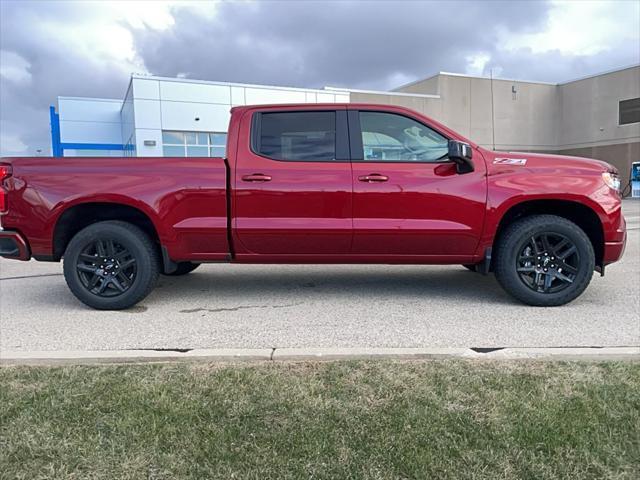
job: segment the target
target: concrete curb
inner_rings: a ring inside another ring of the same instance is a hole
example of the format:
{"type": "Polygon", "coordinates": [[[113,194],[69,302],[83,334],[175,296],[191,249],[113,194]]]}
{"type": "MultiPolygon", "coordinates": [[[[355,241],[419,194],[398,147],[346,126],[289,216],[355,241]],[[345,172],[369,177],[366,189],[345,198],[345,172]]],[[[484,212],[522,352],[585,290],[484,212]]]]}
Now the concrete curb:
{"type": "Polygon", "coordinates": [[[139,363],[189,361],[195,361],[199,360],[215,362],[254,361],[267,361],[271,360],[273,349],[196,349],[187,351],[169,350],[109,350],[87,351],[4,351],[0,352],[0,365],[62,365],[112,363],[139,363]]]}
{"type": "Polygon", "coordinates": [[[430,348],[287,348],[253,349],[197,349],[181,351],[173,350],[113,350],[89,351],[0,351],[0,365],[71,365],[92,364],[170,362],[183,361],[228,362],[251,361],[316,361],[393,358],[398,359],[438,359],[449,358],[472,359],[513,360],[524,359],[547,360],[621,360],[640,361],[640,347],[578,347],[532,348],[472,349],[466,348],[434,347],[430,348]]]}

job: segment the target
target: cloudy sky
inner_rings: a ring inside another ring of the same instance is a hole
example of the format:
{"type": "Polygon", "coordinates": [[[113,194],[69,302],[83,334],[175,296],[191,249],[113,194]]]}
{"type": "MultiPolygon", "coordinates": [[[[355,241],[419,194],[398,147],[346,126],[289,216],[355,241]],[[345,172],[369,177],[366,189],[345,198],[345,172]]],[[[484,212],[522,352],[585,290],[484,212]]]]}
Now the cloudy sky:
{"type": "Polygon", "coordinates": [[[59,95],[123,98],[131,72],[214,80],[310,87],[337,86],[372,89],[388,89],[442,71],[487,75],[491,68],[497,77],[557,82],[640,63],[640,2],[636,0],[588,1],[346,1],[193,2],[181,1],[58,1],[0,0],[0,155],[31,155],[38,149],[50,152],[48,108],[59,95]]]}

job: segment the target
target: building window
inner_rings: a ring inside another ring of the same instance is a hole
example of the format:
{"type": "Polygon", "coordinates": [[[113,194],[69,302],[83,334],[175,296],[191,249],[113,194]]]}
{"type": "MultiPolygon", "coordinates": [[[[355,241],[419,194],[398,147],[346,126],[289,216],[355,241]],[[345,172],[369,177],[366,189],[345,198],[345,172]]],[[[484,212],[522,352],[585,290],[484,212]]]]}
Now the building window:
{"type": "Polygon", "coordinates": [[[636,123],[640,122],[640,98],[634,98],[632,99],[624,100],[619,102],[619,125],[624,125],[629,124],[636,123]]]}
{"type": "Polygon", "coordinates": [[[162,131],[163,145],[163,155],[170,157],[224,157],[226,153],[226,144],[227,134],[219,132],[192,132],[170,131],[162,131]]]}

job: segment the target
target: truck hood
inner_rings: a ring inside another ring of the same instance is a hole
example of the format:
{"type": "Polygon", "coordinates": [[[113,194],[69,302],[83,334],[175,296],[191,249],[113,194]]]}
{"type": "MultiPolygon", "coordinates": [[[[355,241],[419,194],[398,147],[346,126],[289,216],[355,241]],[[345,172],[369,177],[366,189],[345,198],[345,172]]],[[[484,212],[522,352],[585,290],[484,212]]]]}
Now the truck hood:
{"type": "Polygon", "coordinates": [[[561,155],[520,152],[503,152],[487,150],[483,149],[482,153],[487,163],[487,167],[489,174],[500,172],[504,172],[505,169],[512,170],[517,168],[521,168],[531,171],[553,171],[559,173],[579,174],[598,173],[609,171],[613,172],[617,171],[615,167],[603,161],[594,159],[561,155]]]}

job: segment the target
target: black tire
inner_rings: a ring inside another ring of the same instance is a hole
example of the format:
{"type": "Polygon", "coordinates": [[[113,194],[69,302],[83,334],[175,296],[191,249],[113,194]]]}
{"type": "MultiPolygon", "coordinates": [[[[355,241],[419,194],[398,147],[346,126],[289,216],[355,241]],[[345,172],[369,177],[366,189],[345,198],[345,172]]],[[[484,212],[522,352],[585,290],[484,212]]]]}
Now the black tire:
{"type": "Polygon", "coordinates": [[[508,226],[499,239],[496,251],[494,267],[495,276],[504,290],[517,299],[531,306],[557,306],[567,304],[579,296],[587,287],[592,277],[595,266],[595,256],[593,247],[585,232],[572,222],[564,218],[552,215],[536,215],[522,219],[508,226]]]}
{"type": "Polygon", "coordinates": [[[163,272],[162,274],[168,276],[180,276],[185,275],[191,272],[200,266],[200,263],[182,262],[178,262],[177,268],[174,272],[168,273],[163,272]]]}
{"type": "Polygon", "coordinates": [[[470,271],[475,272],[477,272],[477,265],[475,264],[463,264],[462,266],[470,271]]]}
{"type": "Polygon", "coordinates": [[[70,290],[80,301],[93,308],[103,310],[119,310],[131,307],[146,297],[155,287],[160,272],[160,262],[157,247],[147,234],[134,225],[120,221],[103,221],[89,226],[77,233],[70,241],[64,254],[64,276],[70,290]]]}

